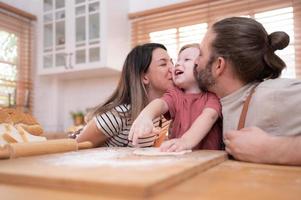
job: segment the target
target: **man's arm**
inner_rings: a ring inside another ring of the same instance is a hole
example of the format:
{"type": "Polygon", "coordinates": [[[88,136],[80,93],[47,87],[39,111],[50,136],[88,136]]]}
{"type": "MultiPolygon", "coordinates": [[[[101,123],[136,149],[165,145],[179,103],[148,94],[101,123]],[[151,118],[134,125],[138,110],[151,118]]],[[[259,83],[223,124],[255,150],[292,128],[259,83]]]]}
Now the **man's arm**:
{"type": "Polygon", "coordinates": [[[301,165],[301,136],[273,136],[268,134],[259,128],[256,127],[246,128],[238,131],[230,131],[224,135],[224,140],[226,147],[226,151],[237,159],[242,161],[246,161],[250,162],[272,164],[295,165],[301,165]]]}

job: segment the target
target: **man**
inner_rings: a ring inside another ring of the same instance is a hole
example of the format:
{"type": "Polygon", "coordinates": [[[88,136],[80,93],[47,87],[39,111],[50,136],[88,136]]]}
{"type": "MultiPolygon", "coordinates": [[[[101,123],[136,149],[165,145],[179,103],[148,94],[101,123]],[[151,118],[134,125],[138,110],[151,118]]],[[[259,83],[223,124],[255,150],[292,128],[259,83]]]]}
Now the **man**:
{"type": "Polygon", "coordinates": [[[199,62],[194,71],[200,88],[216,93],[221,100],[223,113],[223,124],[224,140],[226,147],[226,151],[239,160],[260,163],[296,165],[301,165],[301,105],[301,81],[290,79],[282,79],[278,78],[286,64],[275,54],[275,50],[279,50],[285,48],[289,42],[289,38],[287,34],[283,32],[275,32],[269,35],[260,23],[250,18],[236,17],[225,19],[215,23],[207,32],[200,46],[201,50],[199,62]]]}

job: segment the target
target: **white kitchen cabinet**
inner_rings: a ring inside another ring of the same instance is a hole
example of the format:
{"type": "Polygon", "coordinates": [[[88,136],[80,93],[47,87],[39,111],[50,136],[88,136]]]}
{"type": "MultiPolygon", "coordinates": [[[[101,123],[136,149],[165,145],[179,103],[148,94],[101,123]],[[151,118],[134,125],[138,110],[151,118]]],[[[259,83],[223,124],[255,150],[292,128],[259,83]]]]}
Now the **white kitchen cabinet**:
{"type": "Polygon", "coordinates": [[[127,16],[128,12],[128,1],[120,0],[42,0],[42,9],[40,25],[40,55],[39,69],[38,73],[41,75],[61,74],[64,78],[68,73],[71,74],[71,79],[76,74],[82,76],[100,74],[106,75],[115,71],[117,72],[121,70],[124,59],[129,50],[129,24],[127,16]]]}

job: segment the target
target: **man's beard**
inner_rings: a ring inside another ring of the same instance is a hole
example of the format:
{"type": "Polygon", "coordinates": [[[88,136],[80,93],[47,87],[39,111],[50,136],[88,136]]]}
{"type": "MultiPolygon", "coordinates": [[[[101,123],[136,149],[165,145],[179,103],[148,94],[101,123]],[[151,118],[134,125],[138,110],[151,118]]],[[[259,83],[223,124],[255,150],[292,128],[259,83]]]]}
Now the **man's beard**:
{"type": "Polygon", "coordinates": [[[215,84],[215,81],[212,75],[212,62],[209,61],[204,69],[197,70],[198,65],[195,65],[194,68],[194,75],[198,83],[198,87],[203,91],[208,91],[211,86],[215,84]]]}

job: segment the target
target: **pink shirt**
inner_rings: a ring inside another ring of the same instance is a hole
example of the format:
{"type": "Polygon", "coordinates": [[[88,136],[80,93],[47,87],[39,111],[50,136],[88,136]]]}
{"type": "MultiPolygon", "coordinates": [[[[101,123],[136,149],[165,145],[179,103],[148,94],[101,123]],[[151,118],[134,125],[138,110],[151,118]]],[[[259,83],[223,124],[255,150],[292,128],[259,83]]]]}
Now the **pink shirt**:
{"type": "MultiPolygon", "coordinates": [[[[197,117],[202,114],[202,111],[206,108],[210,108],[215,109],[221,117],[221,106],[218,98],[215,94],[208,92],[204,92],[201,94],[186,94],[181,90],[177,88],[174,88],[169,90],[163,95],[162,99],[168,104],[169,110],[164,116],[168,119],[173,119],[171,133],[169,136],[170,139],[175,138],[180,138],[191,126],[197,117]]],[[[222,148],[222,135],[221,120],[219,119],[213,126],[206,136],[203,139],[195,149],[207,149],[218,150],[222,148]]]]}

